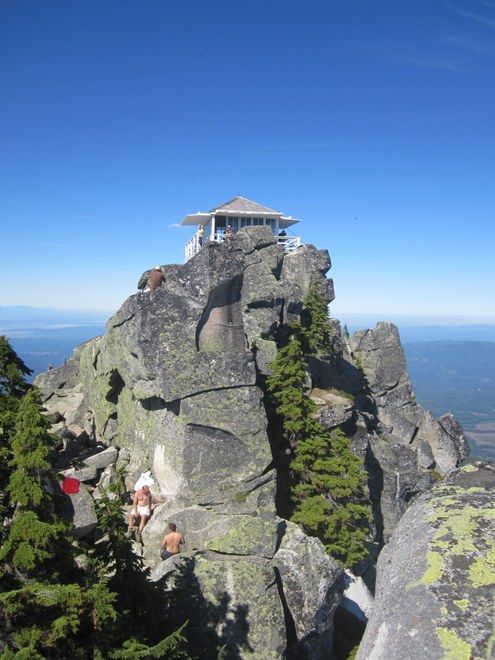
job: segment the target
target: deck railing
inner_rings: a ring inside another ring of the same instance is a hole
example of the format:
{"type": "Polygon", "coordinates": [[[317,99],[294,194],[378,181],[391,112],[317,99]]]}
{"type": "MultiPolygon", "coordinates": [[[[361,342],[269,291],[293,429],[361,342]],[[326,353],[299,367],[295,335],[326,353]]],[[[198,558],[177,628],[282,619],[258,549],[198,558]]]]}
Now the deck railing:
{"type": "Polygon", "coordinates": [[[284,248],[285,252],[289,252],[294,250],[298,248],[302,244],[299,236],[290,236],[277,236],[277,240],[278,244],[284,248]]]}
{"type": "MultiPolygon", "coordinates": [[[[209,238],[203,236],[201,245],[198,234],[194,234],[187,242],[185,245],[185,260],[186,262],[194,256],[201,248],[209,238]]],[[[285,252],[290,252],[296,249],[302,244],[300,236],[288,236],[276,236],[277,239],[277,243],[283,247],[285,252]]],[[[215,233],[213,240],[218,243],[225,242],[226,238],[224,233],[215,233]]]]}

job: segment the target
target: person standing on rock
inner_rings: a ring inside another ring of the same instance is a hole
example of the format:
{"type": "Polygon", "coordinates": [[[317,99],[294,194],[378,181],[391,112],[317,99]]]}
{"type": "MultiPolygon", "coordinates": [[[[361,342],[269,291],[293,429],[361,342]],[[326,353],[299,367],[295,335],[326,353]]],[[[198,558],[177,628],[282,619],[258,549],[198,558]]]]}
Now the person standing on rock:
{"type": "Polygon", "coordinates": [[[165,277],[162,270],[160,266],[156,266],[151,272],[149,276],[148,282],[150,290],[153,291],[162,285],[165,281],[165,277]]]}
{"type": "Polygon", "coordinates": [[[226,228],[225,235],[225,240],[230,241],[234,234],[232,228],[229,224],[226,228]]]}
{"type": "Polygon", "coordinates": [[[177,531],[177,525],[171,521],[168,526],[170,531],[165,536],[160,547],[164,549],[160,553],[161,558],[164,560],[180,553],[180,545],[184,545],[185,541],[183,535],[177,531]]]}
{"type": "Polygon", "coordinates": [[[136,541],[140,544],[142,532],[151,514],[152,495],[148,485],[144,485],[135,492],[133,500],[133,507],[128,519],[128,529],[126,533],[126,538],[131,538],[136,519],[139,519],[139,527],[136,533],[136,541]]]}

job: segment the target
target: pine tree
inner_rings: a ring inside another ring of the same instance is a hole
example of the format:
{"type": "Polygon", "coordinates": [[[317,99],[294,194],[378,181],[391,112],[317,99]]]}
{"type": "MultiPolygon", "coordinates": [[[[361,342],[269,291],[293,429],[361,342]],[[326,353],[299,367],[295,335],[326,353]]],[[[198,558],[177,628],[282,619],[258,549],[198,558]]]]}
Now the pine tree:
{"type": "Polygon", "coordinates": [[[303,309],[301,315],[302,326],[304,330],[304,339],[306,343],[306,356],[312,356],[329,354],[333,351],[331,337],[330,326],[328,320],[328,301],[324,293],[322,283],[316,279],[312,279],[307,293],[303,302],[303,309]]]}
{"type": "Polygon", "coordinates": [[[366,474],[358,457],[351,450],[347,438],[341,430],[328,431],[314,420],[309,425],[307,435],[298,443],[291,467],[297,480],[293,491],[296,504],[292,518],[294,522],[302,524],[308,534],[319,537],[325,545],[327,552],[347,566],[353,566],[367,555],[366,542],[369,534],[370,510],[366,500],[366,474]]]}
{"type": "Polygon", "coordinates": [[[352,566],[367,555],[366,542],[369,534],[370,510],[366,500],[366,475],[361,460],[351,451],[348,438],[339,430],[329,432],[315,418],[316,406],[307,393],[307,377],[308,358],[322,352],[328,353],[330,342],[330,332],[324,296],[315,284],[304,301],[304,325],[297,323],[292,326],[288,343],[279,349],[272,365],[272,374],[266,381],[269,399],[279,421],[282,435],[291,456],[289,467],[292,501],[291,520],[302,525],[307,533],[318,537],[325,544],[327,552],[347,566],[352,566]]]}
{"type": "Polygon", "coordinates": [[[30,386],[26,383],[25,377],[31,375],[32,372],[15,352],[5,336],[0,336],[0,395],[7,395],[17,397],[22,396],[30,386]]]}
{"type": "Polygon", "coordinates": [[[283,429],[285,438],[290,448],[294,449],[300,438],[304,435],[309,416],[314,412],[314,404],[305,393],[308,380],[308,375],[306,369],[306,357],[303,347],[305,337],[300,324],[296,323],[292,326],[292,330],[286,345],[278,350],[276,357],[271,366],[272,375],[267,378],[266,383],[267,388],[272,397],[277,415],[283,420],[283,429]]]}
{"type": "Polygon", "coordinates": [[[0,335],[0,518],[4,517],[8,510],[8,499],[6,488],[10,476],[11,470],[9,463],[12,457],[11,446],[11,437],[14,432],[16,416],[21,397],[26,393],[30,386],[25,380],[32,372],[17,355],[10,345],[6,337],[0,335]]]}
{"type": "Polygon", "coordinates": [[[98,507],[100,534],[109,541],[98,544],[90,554],[87,569],[81,570],[75,560],[75,554],[81,552],[70,533],[69,525],[57,515],[56,506],[58,487],[52,465],[56,440],[49,434],[49,423],[43,414],[38,391],[22,381],[27,369],[6,343],[0,342],[0,353],[8,358],[3,361],[0,376],[0,398],[10,397],[16,404],[8,409],[14,418],[5,441],[9,456],[7,489],[11,498],[12,518],[4,522],[5,538],[0,547],[0,637],[4,645],[1,657],[38,658],[136,658],[169,657],[174,659],[187,657],[183,650],[185,640],[181,628],[164,637],[165,614],[163,592],[158,593],[156,585],[148,585],[145,575],[124,538],[125,529],[119,499],[104,495],[98,507]],[[149,592],[157,596],[148,610],[149,592]]]}
{"type": "Polygon", "coordinates": [[[49,561],[54,565],[49,568],[56,571],[60,566],[58,560],[66,526],[54,515],[52,499],[46,490],[53,482],[50,456],[54,446],[54,439],[48,432],[49,423],[42,413],[37,390],[32,387],[21,401],[17,415],[15,432],[11,445],[13,457],[10,464],[13,469],[7,489],[16,508],[8,533],[7,539],[0,549],[0,560],[5,560],[21,573],[28,573],[34,569],[38,571],[49,561]]]}
{"type": "Polygon", "coordinates": [[[81,637],[87,636],[95,626],[105,626],[111,616],[113,595],[91,585],[89,589],[77,581],[78,571],[73,560],[73,548],[67,524],[55,514],[53,495],[56,487],[51,461],[55,441],[48,431],[49,423],[43,415],[37,389],[31,388],[20,402],[11,444],[12,453],[11,466],[13,470],[9,480],[8,489],[15,509],[7,531],[6,539],[0,549],[0,559],[5,563],[1,585],[0,603],[9,623],[9,646],[23,657],[60,657],[78,652],[81,637]]]}

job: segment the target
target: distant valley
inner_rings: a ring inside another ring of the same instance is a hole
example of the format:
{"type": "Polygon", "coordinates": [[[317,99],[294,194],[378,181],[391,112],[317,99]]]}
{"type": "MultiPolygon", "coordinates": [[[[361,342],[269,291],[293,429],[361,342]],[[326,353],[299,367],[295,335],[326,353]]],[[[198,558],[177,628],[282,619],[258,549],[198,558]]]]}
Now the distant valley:
{"type": "Polygon", "coordinates": [[[430,409],[436,417],[451,410],[462,425],[469,439],[473,455],[495,457],[495,342],[469,341],[433,341],[431,342],[407,343],[404,348],[412,383],[419,403],[430,409]]]}

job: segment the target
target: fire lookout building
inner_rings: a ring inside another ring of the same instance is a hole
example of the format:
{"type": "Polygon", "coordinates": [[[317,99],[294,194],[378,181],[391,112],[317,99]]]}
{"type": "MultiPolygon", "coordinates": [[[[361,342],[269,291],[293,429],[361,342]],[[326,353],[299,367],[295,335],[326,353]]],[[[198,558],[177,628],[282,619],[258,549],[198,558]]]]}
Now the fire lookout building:
{"type": "Polygon", "coordinates": [[[280,243],[286,251],[292,251],[302,244],[299,236],[287,235],[286,229],[299,222],[299,220],[239,196],[207,212],[199,212],[187,215],[182,221],[181,225],[190,226],[196,226],[196,232],[188,241],[185,246],[185,261],[187,261],[198,252],[207,241],[224,242],[226,230],[230,226],[234,235],[239,229],[249,226],[269,226],[280,243]]]}

